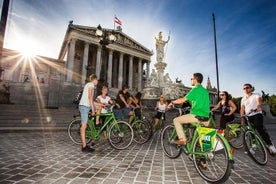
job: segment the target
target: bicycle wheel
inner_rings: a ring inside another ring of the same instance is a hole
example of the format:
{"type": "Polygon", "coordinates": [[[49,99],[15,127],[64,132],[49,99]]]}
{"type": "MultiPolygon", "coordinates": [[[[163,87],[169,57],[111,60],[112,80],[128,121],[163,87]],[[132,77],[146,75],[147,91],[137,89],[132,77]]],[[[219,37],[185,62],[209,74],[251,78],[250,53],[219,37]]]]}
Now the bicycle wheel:
{"type": "Polygon", "coordinates": [[[193,146],[193,159],[194,165],[197,171],[201,177],[205,180],[209,182],[216,183],[222,183],[226,181],[229,177],[231,172],[232,164],[232,163],[229,159],[227,149],[225,144],[222,139],[217,135],[216,135],[213,149],[209,151],[202,151],[199,140],[199,136],[197,137],[193,146]]]}
{"type": "Polygon", "coordinates": [[[109,131],[108,136],[108,140],[110,144],[113,148],[121,150],[121,149],[125,149],[130,146],[133,140],[134,135],[133,134],[133,130],[129,124],[123,121],[119,121],[117,122],[112,124],[109,131]]]}
{"type": "Polygon", "coordinates": [[[149,139],[151,135],[151,134],[150,130],[151,132],[149,125],[144,121],[138,120],[133,123],[132,127],[134,134],[134,141],[139,144],[143,144],[147,142],[149,139]]]}
{"type": "MultiPolygon", "coordinates": [[[[243,139],[244,135],[244,127],[243,129],[240,125],[240,127],[238,127],[240,131],[236,131],[236,135],[232,136],[230,136],[232,137],[228,139],[229,144],[234,148],[236,149],[240,149],[244,147],[244,141],[243,143],[244,137],[243,139]]],[[[230,133],[231,132],[227,133],[230,134],[230,133]]],[[[231,131],[230,129],[229,131],[231,131]]]]}
{"type": "Polygon", "coordinates": [[[173,143],[177,138],[177,136],[175,128],[173,125],[167,125],[163,130],[161,134],[161,142],[162,148],[164,152],[168,157],[173,159],[179,157],[182,151],[181,147],[180,147],[173,143]]]}
{"type": "Polygon", "coordinates": [[[257,164],[262,165],[266,165],[268,160],[267,150],[266,149],[259,136],[254,133],[253,131],[249,130],[247,130],[244,134],[244,142],[245,148],[248,154],[257,164]]]}
{"type": "MultiPolygon", "coordinates": [[[[80,117],[77,117],[72,120],[71,121],[68,126],[67,130],[69,137],[73,143],[77,144],[81,145],[82,144],[80,134],[81,121],[80,117]]],[[[86,142],[87,144],[91,142],[91,139],[87,137],[86,138],[86,142]]],[[[86,131],[91,129],[89,127],[89,126],[88,126],[86,131]]]]}

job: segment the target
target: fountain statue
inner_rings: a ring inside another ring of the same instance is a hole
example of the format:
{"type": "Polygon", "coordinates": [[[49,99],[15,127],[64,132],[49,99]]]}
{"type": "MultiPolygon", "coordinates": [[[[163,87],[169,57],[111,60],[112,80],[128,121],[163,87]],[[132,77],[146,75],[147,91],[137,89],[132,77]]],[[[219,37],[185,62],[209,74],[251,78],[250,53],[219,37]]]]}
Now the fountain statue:
{"type": "Polygon", "coordinates": [[[154,65],[156,69],[152,69],[150,76],[147,80],[146,82],[146,86],[143,90],[143,99],[148,99],[154,100],[159,99],[160,95],[164,95],[169,99],[175,99],[185,95],[186,92],[187,94],[187,90],[184,90],[184,86],[181,81],[173,82],[170,77],[168,72],[164,76],[164,71],[167,65],[168,64],[164,61],[165,55],[165,47],[168,43],[170,39],[170,36],[167,37],[169,38],[165,41],[162,36],[162,32],[159,32],[158,37],[157,39],[155,36],[156,44],[156,62],[154,65]]]}

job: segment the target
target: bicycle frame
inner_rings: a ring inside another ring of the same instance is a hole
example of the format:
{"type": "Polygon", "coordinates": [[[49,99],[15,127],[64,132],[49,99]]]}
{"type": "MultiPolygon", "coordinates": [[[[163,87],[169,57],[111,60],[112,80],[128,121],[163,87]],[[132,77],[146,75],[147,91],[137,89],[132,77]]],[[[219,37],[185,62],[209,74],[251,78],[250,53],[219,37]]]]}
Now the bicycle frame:
{"type": "Polygon", "coordinates": [[[109,112],[107,113],[95,114],[94,116],[90,116],[88,119],[88,125],[90,129],[91,130],[86,129],[86,133],[87,137],[88,137],[93,140],[100,140],[101,135],[105,128],[106,128],[107,132],[107,136],[108,135],[109,129],[109,127],[113,124],[117,122],[117,121],[113,112],[109,112]],[[98,130],[95,125],[94,121],[95,120],[93,119],[97,117],[95,116],[106,117],[104,122],[100,129],[98,130]]]}
{"type": "Polygon", "coordinates": [[[245,132],[247,130],[253,131],[251,132],[255,132],[253,133],[258,136],[264,145],[267,147],[267,145],[265,141],[263,139],[259,133],[253,126],[251,122],[250,122],[248,117],[246,116],[244,116],[246,120],[245,132]]]}
{"type": "MultiPolygon", "coordinates": [[[[206,156],[208,155],[208,151],[201,153],[203,152],[193,152],[192,150],[198,136],[199,136],[198,131],[198,129],[202,126],[198,123],[190,123],[190,127],[191,126],[195,128],[193,133],[192,140],[189,142],[187,142],[186,147],[188,154],[193,155],[201,155],[206,156]]],[[[224,137],[225,136],[219,135],[221,134],[216,133],[222,140],[225,143],[227,151],[229,157],[230,158],[228,159],[233,161],[233,155],[234,151],[231,148],[228,142],[224,137]]],[[[174,140],[177,136],[176,130],[175,128],[172,134],[172,138],[175,138],[171,140],[174,140]]],[[[183,126],[183,132],[186,133],[184,132],[188,129],[183,126]]]]}

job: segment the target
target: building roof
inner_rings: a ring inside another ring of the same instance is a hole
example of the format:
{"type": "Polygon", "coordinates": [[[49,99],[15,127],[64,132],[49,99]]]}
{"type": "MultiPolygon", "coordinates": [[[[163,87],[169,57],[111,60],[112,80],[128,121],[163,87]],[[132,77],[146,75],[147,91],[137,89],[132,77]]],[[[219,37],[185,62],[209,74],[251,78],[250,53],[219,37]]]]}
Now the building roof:
{"type": "MultiPolygon", "coordinates": [[[[73,24],[73,21],[70,21],[63,41],[59,55],[58,59],[63,59],[65,55],[68,45],[68,44],[72,37],[73,33],[76,33],[84,36],[83,38],[85,39],[89,39],[92,43],[99,44],[98,40],[100,39],[95,35],[97,28],[98,27],[93,27],[78,25],[73,24]]],[[[153,51],[151,51],[147,48],[129,36],[124,33],[123,33],[121,29],[114,30],[112,29],[102,28],[102,30],[108,34],[112,33],[116,35],[116,41],[109,45],[114,45],[131,49],[149,56],[153,56],[153,51]]],[[[82,39],[82,37],[77,38],[82,39]]]]}

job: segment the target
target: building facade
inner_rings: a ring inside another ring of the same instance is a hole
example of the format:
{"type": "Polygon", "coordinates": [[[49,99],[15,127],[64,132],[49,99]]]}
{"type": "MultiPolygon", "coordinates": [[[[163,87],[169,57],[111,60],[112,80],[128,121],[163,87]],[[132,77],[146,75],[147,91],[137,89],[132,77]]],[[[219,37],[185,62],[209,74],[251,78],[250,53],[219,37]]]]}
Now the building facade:
{"type": "Polygon", "coordinates": [[[4,49],[2,54],[1,63],[4,70],[1,77],[2,81],[0,87],[0,91],[9,91],[10,103],[23,104],[36,104],[40,106],[54,108],[62,106],[72,106],[75,94],[84,86],[87,77],[92,74],[96,74],[100,81],[99,90],[101,85],[107,85],[114,94],[121,89],[123,85],[128,85],[132,91],[141,91],[145,84],[145,79],[149,74],[150,63],[153,52],[149,50],[130,37],[123,33],[121,29],[114,30],[108,29],[102,29],[106,37],[112,33],[116,36],[116,41],[105,45],[100,44],[101,39],[95,35],[98,28],[76,25],[71,21],[68,25],[58,58],[56,59],[38,56],[31,58],[24,58],[19,52],[7,49],[4,49]]]}
{"type": "Polygon", "coordinates": [[[71,83],[77,83],[84,84],[87,77],[92,74],[96,74],[101,82],[107,85],[111,91],[121,89],[123,85],[128,85],[132,91],[141,91],[144,85],[144,78],[149,76],[149,70],[151,59],[153,52],[149,50],[139,43],[123,33],[121,29],[114,30],[108,29],[103,29],[104,36],[109,36],[110,34],[114,34],[117,40],[107,45],[103,45],[100,43],[101,39],[96,35],[97,27],[90,27],[75,25],[70,21],[62,46],[58,60],[65,60],[67,70],[66,77],[66,82],[71,83]]]}

